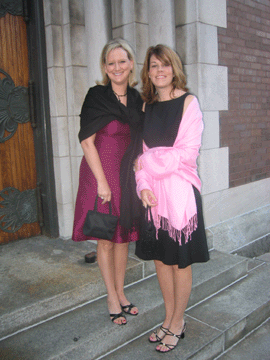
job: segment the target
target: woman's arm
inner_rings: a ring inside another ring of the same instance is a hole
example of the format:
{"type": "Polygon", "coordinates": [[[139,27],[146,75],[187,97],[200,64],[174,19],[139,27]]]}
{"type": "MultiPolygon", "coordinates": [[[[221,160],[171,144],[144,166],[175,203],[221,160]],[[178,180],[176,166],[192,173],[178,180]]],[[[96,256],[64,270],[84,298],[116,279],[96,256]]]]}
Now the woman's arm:
{"type": "Polygon", "coordinates": [[[102,205],[103,204],[107,203],[106,202],[111,200],[111,191],[105,176],[100,159],[98,152],[94,143],[96,135],[97,134],[93,134],[93,135],[86,139],[81,142],[81,145],[87,162],[95,177],[97,181],[98,192],[98,196],[102,197],[103,199],[102,205]]]}

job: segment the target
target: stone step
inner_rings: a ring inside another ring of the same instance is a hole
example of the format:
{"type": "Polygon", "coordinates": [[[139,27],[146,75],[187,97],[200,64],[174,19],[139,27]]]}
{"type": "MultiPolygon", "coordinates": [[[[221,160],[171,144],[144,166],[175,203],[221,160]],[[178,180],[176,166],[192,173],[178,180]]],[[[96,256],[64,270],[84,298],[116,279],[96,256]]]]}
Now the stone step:
{"type": "Polygon", "coordinates": [[[189,307],[195,304],[234,282],[247,275],[248,267],[248,260],[243,257],[229,254],[214,250],[213,249],[210,253],[211,262],[203,263],[197,263],[192,265],[193,277],[192,291],[188,305],[189,307]]]}
{"type": "MultiPolygon", "coordinates": [[[[237,342],[268,319],[270,315],[270,288],[269,284],[270,274],[270,266],[265,264],[256,268],[245,278],[220,292],[211,298],[187,310],[186,315],[187,329],[185,339],[181,339],[179,344],[169,356],[170,360],[208,360],[212,359],[229,360],[255,359],[268,360],[270,357],[238,357],[237,348],[232,348],[228,353],[221,356],[225,350],[230,348],[233,344],[237,342]]],[[[161,358],[164,354],[160,354],[155,351],[155,344],[151,344],[146,340],[150,332],[142,336],[117,350],[99,358],[105,360],[138,360],[148,360],[161,358]]],[[[265,334],[270,325],[268,324],[260,330],[258,334],[264,334],[262,352],[266,352],[270,353],[269,333],[265,334]]],[[[254,336],[254,343],[259,336],[254,336]]],[[[238,352],[241,352],[240,345],[238,345],[238,352]]],[[[242,343],[242,349],[247,346],[242,343]]]]}
{"type": "Polygon", "coordinates": [[[270,317],[269,319],[241,341],[227,351],[215,360],[246,360],[250,359],[255,360],[270,360],[270,317]]]}
{"type": "MultiPolygon", "coordinates": [[[[76,243],[71,240],[53,239],[42,236],[38,236],[30,239],[18,241],[0,247],[0,267],[1,279],[0,288],[1,296],[0,319],[0,339],[23,328],[45,320],[51,317],[97,298],[106,294],[106,289],[99,270],[97,263],[91,264],[85,262],[84,258],[86,254],[96,249],[96,244],[89,242],[76,243]]],[[[147,265],[134,256],[134,243],[130,248],[130,256],[128,260],[125,283],[127,285],[137,281],[155,272],[154,265],[150,261],[147,265]]]]}
{"type": "MultiPolygon", "coordinates": [[[[88,359],[95,359],[109,351],[131,340],[160,323],[164,317],[164,309],[162,297],[156,276],[153,276],[126,288],[126,297],[139,306],[140,314],[135,317],[128,316],[128,324],[124,326],[117,326],[111,323],[107,311],[106,298],[104,297],[49,320],[12,336],[4,338],[0,343],[0,347],[6,360],[14,359],[14,353],[18,354],[23,359],[73,359],[88,359]]],[[[246,259],[238,256],[225,254],[217,251],[211,251],[211,260],[205,264],[193,264],[193,294],[189,306],[218,291],[247,274],[247,263],[246,259]]],[[[220,331],[211,328],[210,332],[220,336],[220,331]]],[[[198,323],[198,321],[191,319],[188,324],[191,329],[193,322],[198,323]]],[[[194,331],[202,327],[194,324],[194,331]]]]}

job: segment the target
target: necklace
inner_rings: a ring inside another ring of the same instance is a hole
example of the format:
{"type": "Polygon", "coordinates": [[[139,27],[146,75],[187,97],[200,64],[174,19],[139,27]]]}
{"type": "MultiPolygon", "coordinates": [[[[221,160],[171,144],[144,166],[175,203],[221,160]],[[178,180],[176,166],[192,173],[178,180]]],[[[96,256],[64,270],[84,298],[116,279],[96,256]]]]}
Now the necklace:
{"type": "Polygon", "coordinates": [[[119,102],[121,97],[125,97],[127,95],[127,91],[124,95],[121,95],[117,94],[114,90],[113,92],[114,94],[117,98],[119,102]]]}

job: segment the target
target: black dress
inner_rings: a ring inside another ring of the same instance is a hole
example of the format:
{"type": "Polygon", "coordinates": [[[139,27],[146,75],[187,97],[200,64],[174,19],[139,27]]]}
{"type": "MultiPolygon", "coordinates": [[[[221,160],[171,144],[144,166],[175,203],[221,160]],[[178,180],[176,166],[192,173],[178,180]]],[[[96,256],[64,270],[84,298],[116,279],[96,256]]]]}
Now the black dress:
{"type": "MultiPolygon", "coordinates": [[[[209,258],[203,215],[201,197],[199,191],[193,186],[197,209],[198,224],[196,229],[191,235],[191,237],[187,243],[185,243],[184,235],[182,235],[181,246],[178,241],[174,241],[168,234],[168,232],[161,229],[158,230],[158,239],[155,243],[155,247],[151,255],[144,253],[144,245],[141,240],[137,240],[135,254],[140,258],[144,260],[159,260],[168,265],[178,265],[178,268],[184,268],[196,262],[207,262],[209,258]]],[[[149,148],[160,146],[167,146],[172,147],[175,141],[182,118],[184,103],[185,99],[189,94],[187,93],[182,96],[172,100],[146,105],[145,114],[145,121],[143,135],[144,141],[149,148]]]]}

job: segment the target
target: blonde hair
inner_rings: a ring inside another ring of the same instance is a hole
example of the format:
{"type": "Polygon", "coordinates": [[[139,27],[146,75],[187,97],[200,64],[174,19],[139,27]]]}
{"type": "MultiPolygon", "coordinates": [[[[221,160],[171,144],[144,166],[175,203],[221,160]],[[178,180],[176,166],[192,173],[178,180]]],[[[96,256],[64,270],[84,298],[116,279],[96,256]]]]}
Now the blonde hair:
{"type": "Polygon", "coordinates": [[[156,90],[154,85],[149,77],[149,73],[150,61],[152,55],[155,55],[157,59],[161,61],[163,64],[172,66],[173,73],[174,75],[172,83],[172,89],[171,94],[172,96],[175,89],[180,89],[188,92],[188,88],[186,86],[186,77],[183,71],[183,66],[179,56],[176,52],[169,47],[162,44],[157,44],[159,45],[149,47],[147,51],[142,71],[141,70],[142,88],[142,99],[147,103],[154,103],[157,99],[157,95],[156,90]]]}
{"type": "Polygon", "coordinates": [[[104,47],[101,54],[100,61],[100,66],[102,74],[102,81],[100,82],[96,82],[97,84],[106,85],[111,81],[105,71],[104,66],[106,63],[109,52],[117,48],[121,48],[127,52],[128,59],[133,62],[133,70],[130,71],[129,78],[128,80],[129,86],[134,87],[138,83],[136,80],[136,62],[134,53],[131,47],[126,40],[119,38],[115,38],[117,39],[110,40],[104,47]]]}

